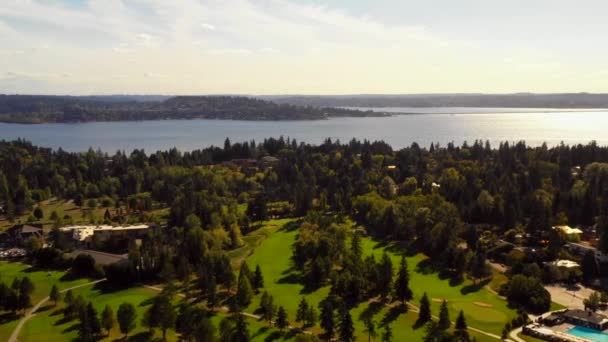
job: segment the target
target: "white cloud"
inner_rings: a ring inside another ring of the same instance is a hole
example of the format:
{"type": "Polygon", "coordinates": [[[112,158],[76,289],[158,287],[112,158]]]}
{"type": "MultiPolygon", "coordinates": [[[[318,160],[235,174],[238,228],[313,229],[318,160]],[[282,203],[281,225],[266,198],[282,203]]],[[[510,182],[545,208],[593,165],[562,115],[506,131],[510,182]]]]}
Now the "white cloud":
{"type": "Polygon", "coordinates": [[[364,16],[354,15],[346,10],[326,6],[310,5],[284,0],[89,0],[82,6],[64,6],[54,2],[30,0],[0,1],[0,17],[20,24],[11,26],[0,20],[1,56],[5,70],[31,70],[31,75],[45,76],[49,93],[57,89],[76,93],[86,91],[104,93],[128,92],[185,93],[309,93],[477,91],[491,89],[513,91],[561,87],[578,87],[581,91],[596,87],[608,91],[600,82],[557,84],[547,81],[548,74],[587,74],[594,68],[608,71],[608,55],[603,48],[581,60],[575,56],[565,56],[533,46],[529,48],[487,48],[484,42],[471,41],[465,36],[450,36],[433,29],[433,23],[388,22],[364,16]],[[50,69],[56,75],[70,74],[70,78],[47,76],[50,69]],[[522,84],[532,89],[521,89],[522,84]]]}
{"type": "Polygon", "coordinates": [[[262,53],[276,53],[280,52],[279,50],[272,48],[271,48],[265,47],[267,48],[263,48],[259,49],[259,52],[262,53]]]}
{"type": "Polygon", "coordinates": [[[214,49],[209,51],[209,54],[216,55],[249,55],[253,53],[251,50],[247,49],[214,49]]]}
{"type": "Polygon", "coordinates": [[[145,74],[144,72],[144,77],[149,78],[162,78],[167,77],[164,75],[151,72],[146,72],[145,74]]]}
{"type": "Polygon", "coordinates": [[[215,31],[216,29],[217,28],[213,25],[208,23],[202,23],[201,26],[203,29],[211,31],[215,31]]]}

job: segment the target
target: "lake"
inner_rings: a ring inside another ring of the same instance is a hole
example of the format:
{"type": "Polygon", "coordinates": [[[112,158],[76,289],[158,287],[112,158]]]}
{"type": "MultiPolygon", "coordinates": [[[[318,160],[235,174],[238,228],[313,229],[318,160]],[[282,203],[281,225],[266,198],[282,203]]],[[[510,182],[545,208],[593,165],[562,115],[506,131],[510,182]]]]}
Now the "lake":
{"type": "MultiPolygon", "coordinates": [[[[449,142],[461,143],[465,141],[471,142],[477,139],[488,140],[496,147],[500,141],[514,142],[524,140],[530,145],[539,145],[545,142],[552,147],[562,141],[567,144],[587,143],[595,139],[601,145],[608,145],[608,110],[596,111],[540,111],[536,110],[508,113],[501,109],[484,109],[485,112],[450,114],[450,109],[441,108],[445,114],[397,115],[391,117],[345,118],[311,121],[241,121],[219,120],[176,120],[125,122],[100,122],[65,124],[49,124],[29,125],[0,123],[0,139],[9,140],[23,137],[37,145],[56,148],[60,147],[68,151],[84,151],[90,147],[111,153],[120,149],[128,152],[136,148],[143,148],[148,152],[176,147],[184,151],[202,148],[211,145],[222,146],[226,136],[234,142],[255,139],[258,143],[265,138],[284,136],[311,143],[320,143],[326,138],[339,139],[344,142],[353,138],[373,140],[383,140],[397,148],[408,146],[415,142],[427,147],[433,142],[445,145],[449,142]]],[[[452,113],[459,113],[457,108],[452,113]]]]}

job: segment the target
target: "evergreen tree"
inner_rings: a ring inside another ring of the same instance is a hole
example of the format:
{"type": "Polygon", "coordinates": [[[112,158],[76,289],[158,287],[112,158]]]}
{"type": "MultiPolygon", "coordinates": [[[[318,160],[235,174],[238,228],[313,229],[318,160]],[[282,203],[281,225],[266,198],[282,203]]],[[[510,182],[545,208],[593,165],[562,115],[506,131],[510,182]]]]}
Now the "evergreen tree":
{"type": "Polygon", "coordinates": [[[431,319],[431,314],[430,303],[427,295],[425,291],[420,301],[420,306],[419,310],[418,321],[417,319],[418,324],[423,324],[427,322],[431,319]]]}
{"type": "Polygon", "coordinates": [[[246,276],[240,276],[239,278],[237,291],[236,296],[236,303],[239,308],[246,308],[251,302],[253,295],[253,291],[250,284],[249,278],[246,276]]]}
{"type": "Polygon", "coordinates": [[[102,313],[101,324],[102,326],[106,331],[108,335],[114,326],[115,322],[114,318],[114,314],[110,306],[106,305],[103,312],[102,313]]]}
{"type": "Polygon", "coordinates": [[[88,310],[85,306],[82,306],[79,311],[78,339],[79,341],[86,342],[90,342],[94,341],[94,335],[91,329],[91,327],[88,310]]]}
{"type": "Polygon", "coordinates": [[[237,315],[236,313],[235,325],[233,337],[233,341],[238,342],[247,342],[250,340],[250,336],[248,328],[248,323],[247,323],[245,318],[243,314],[238,313],[237,315]]]}
{"type": "Polygon", "coordinates": [[[306,319],[305,319],[307,327],[308,326],[313,326],[316,324],[317,318],[317,312],[314,306],[310,305],[306,314],[306,319]]]}
{"type": "Polygon", "coordinates": [[[351,251],[353,258],[355,262],[360,262],[362,257],[362,251],[361,240],[360,236],[356,231],[353,235],[351,245],[351,251]]]}
{"type": "Polygon", "coordinates": [[[368,316],[364,318],[365,332],[367,332],[368,336],[368,342],[371,342],[372,338],[375,340],[376,336],[377,336],[376,325],[371,316],[368,316]]]}
{"type": "Polygon", "coordinates": [[[390,324],[386,324],[385,329],[382,335],[382,342],[392,342],[393,336],[392,331],[392,327],[391,329],[390,324]]]}
{"type": "Polygon", "coordinates": [[[406,256],[402,256],[399,269],[397,278],[394,285],[395,293],[395,297],[405,305],[407,301],[412,300],[413,294],[409,286],[409,274],[405,257],[406,256]]]}
{"type": "Polygon", "coordinates": [[[244,261],[241,265],[239,272],[239,282],[242,277],[247,277],[251,285],[253,279],[253,275],[249,268],[247,263],[245,262],[244,261]]]}
{"type": "Polygon", "coordinates": [[[451,322],[449,316],[447,305],[447,301],[443,299],[440,309],[438,325],[438,329],[442,330],[446,330],[450,328],[451,322]]]}
{"type": "Polygon", "coordinates": [[[296,322],[300,322],[304,325],[306,325],[306,316],[308,312],[309,308],[309,306],[305,298],[303,296],[298,306],[298,308],[296,314],[296,322]]]}
{"type": "Polygon", "coordinates": [[[256,265],[256,268],[253,276],[252,285],[257,294],[258,291],[259,293],[259,289],[264,287],[264,282],[262,273],[261,269],[259,265],[256,265]]]}
{"type": "Polygon", "coordinates": [[[335,322],[334,307],[333,302],[329,297],[325,299],[320,303],[320,311],[321,309],[320,318],[320,325],[323,330],[324,328],[325,336],[328,340],[332,339],[335,333],[335,322]]]}
{"type": "Polygon", "coordinates": [[[61,300],[61,294],[57,286],[54,284],[51,289],[49,296],[49,299],[54,302],[54,306],[56,306],[58,301],[61,300]]]}
{"type": "Polygon", "coordinates": [[[340,311],[340,315],[339,330],[340,341],[345,342],[355,342],[354,330],[354,326],[351,315],[347,307],[344,305],[340,311]]]}
{"type": "Polygon", "coordinates": [[[276,306],[275,308],[273,297],[265,291],[262,296],[261,300],[260,305],[261,318],[269,323],[271,323],[276,311],[276,306]]]}
{"type": "Polygon", "coordinates": [[[393,267],[392,262],[389,257],[386,251],[383,255],[381,260],[379,264],[379,268],[378,272],[379,278],[378,289],[382,298],[386,298],[390,294],[392,286],[393,280],[393,267]]]}
{"type": "Polygon", "coordinates": [[[87,312],[88,320],[90,326],[90,330],[93,334],[94,336],[100,334],[101,332],[101,324],[96,310],[91,302],[89,302],[86,308],[87,312]]]}
{"type": "Polygon", "coordinates": [[[465,317],[463,311],[464,310],[460,310],[457,320],[456,319],[454,334],[458,341],[461,342],[468,342],[470,341],[470,337],[468,333],[468,328],[465,317]]]}
{"type": "Polygon", "coordinates": [[[423,338],[423,342],[440,342],[444,340],[443,337],[446,337],[444,331],[440,329],[439,330],[437,323],[433,322],[434,321],[429,321],[426,325],[425,331],[425,335],[423,338]]]}
{"type": "Polygon", "coordinates": [[[211,276],[209,280],[207,282],[206,295],[207,293],[207,304],[210,308],[214,308],[217,304],[218,299],[217,296],[217,287],[215,279],[215,277],[211,276]]]}
{"type": "Polygon", "coordinates": [[[64,303],[67,305],[71,304],[74,300],[73,294],[72,290],[68,290],[65,295],[64,299],[64,303]]]}
{"type": "Polygon", "coordinates": [[[134,329],[136,325],[135,323],[137,314],[135,308],[132,304],[128,303],[122,303],[119,307],[117,314],[117,320],[119,324],[120,330],[126,337],[130,331],[134,329]]]}
{"type": "Polygon", "coordinates": [[[282,331],[286,328],[287,328],[289,324],[288,321],[287,314],[285,310],[281,305],[278,310],[276,322],[276,326],[282,331]]]}
{"type": "Polygon", "coordinates": [[[175,326],[176,314],[172,304],[170,300],[167,296],[160,295],[155,297],[152,305],[149,311],[150,316],[149,319],[150,327],[158,327],[162,332],[163,336],[163,340],[166,340],[166,330],[175,326]]]}

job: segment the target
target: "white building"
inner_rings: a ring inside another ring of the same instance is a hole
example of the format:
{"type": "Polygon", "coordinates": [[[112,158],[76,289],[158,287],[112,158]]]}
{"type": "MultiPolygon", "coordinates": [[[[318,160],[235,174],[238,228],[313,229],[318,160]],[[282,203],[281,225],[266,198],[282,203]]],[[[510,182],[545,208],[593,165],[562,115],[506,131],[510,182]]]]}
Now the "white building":
{"type": "Polygon", "coordinates": [[[72,238],[80,243],[85,244],[90,243],[94,235],[97,236],[100,241],[105,241],[112,237],[122,237],[126,238],[133,237],[140,237],[147,232],[147,230],[151,228],[151,226],[147,224],[141,224],[137,225],[122,226],[100,225],[78,225],[68,226],[60,228],[60,231],[65,232],[72,232],[72,238]]]}

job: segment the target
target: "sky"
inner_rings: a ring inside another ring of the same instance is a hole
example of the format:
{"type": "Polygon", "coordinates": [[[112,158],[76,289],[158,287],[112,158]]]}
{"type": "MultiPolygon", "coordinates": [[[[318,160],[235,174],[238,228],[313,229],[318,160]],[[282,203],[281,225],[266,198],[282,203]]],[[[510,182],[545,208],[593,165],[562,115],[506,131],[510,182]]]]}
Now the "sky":
{"type": "Polygon", "coordinates": [[[86,0],[0,0],[0,93],[45,94],[396,94],[418,93],[608,92],[608,0],[457,0],[86,0]]]}

